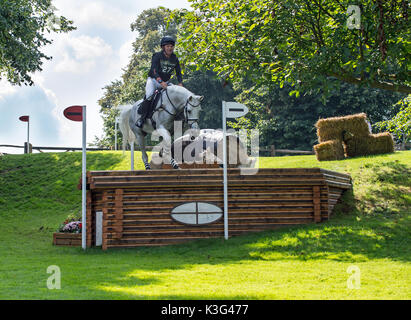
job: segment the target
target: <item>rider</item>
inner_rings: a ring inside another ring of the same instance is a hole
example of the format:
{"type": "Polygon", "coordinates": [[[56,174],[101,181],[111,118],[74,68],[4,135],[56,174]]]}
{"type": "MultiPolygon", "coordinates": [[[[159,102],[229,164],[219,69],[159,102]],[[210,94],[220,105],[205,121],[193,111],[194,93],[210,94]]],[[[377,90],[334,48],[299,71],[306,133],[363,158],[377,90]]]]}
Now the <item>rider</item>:
{"type": "Polygon", "coordinates": [[[175,44],[175,40],[171,36],[166,36],[161,39],[160,45],[163,50],[154,54],[153,53],[151,66],[146,84],[146,92],[144,100],[141,107],[144,112],[141,116],[136,125],[141,128],[150,112],[151,99],[156,89],[166,89],[172,74],[175,69],[178,82],[178,85],[183,86],[182,81],[182,77],[180,65],[177,56],[173,53],[175,44]]]}

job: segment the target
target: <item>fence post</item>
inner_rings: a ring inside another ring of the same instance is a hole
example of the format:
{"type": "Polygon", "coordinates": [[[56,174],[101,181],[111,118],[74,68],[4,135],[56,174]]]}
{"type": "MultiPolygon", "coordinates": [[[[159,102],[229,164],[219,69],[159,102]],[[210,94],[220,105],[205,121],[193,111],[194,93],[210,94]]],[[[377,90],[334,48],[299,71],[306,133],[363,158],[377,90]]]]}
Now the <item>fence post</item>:
{"type": "Polygon", "coordinates": [[[24,145],[24,152],[25,154],[32,153],[32,144],[25,142],[24,145]]]}
{"type": "Polygon", "coordinates": [[[270,147],[270,152],[271,156],[275,156],[275,147],[276,146],[272,145],[270,147]]]}

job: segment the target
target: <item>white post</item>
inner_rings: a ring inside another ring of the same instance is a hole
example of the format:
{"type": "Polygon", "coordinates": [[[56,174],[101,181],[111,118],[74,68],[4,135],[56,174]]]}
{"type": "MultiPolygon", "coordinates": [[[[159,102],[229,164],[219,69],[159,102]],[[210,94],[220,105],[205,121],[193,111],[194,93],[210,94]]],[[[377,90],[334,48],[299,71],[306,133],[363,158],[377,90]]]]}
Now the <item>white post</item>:
{"type": "Polygon", "coordinates": [[[134,142],[132,142],[131,145],[131,153],[130,151],[131,155],[131,171],[134,171],[134,142]]]}
{"type": "Polygon", "coordinates": [[[28,123],[27,139],[27,152],[28,154],[30,153],[30,149],[29,134],[29,128],[30,118],[29,116],[28,120],[27,124],[28,123]]]}
{"type": "Polygon", "coordinates": [[[85,251],[86,247],[86,186],[86,132],[86,106],[82,106],[82,121],[83,125],[82,140],[82,247],[85,251]]]}
{"type": "Polygon", "coordinates": [[[223,162],[224,190],[224,234],[226,241],[228,238],[228,197],[227,192],[228,194],[227,181],[227,158],[226,127],[226,103],[224,100],[222,103],[222,107],[223,133],[223,162]]]}
{"type": "Polygon", "coordinates": [[[115,150],[117,150],[117,122],[115,122],[115,150]]]}
{"type": "Polygon", "coordinates": [[[118,120],[119,120],[117,116],[115,119],[115,148],[116,152],[118,149],[117,145],[118,143],[117,140],[118,142],[117,138],[118,124],[118,120]]]}
{"type": "Polygon", "coordinates": [[[95,234],[96,240],[95,245],[97,246],[101,246],[102,244],[102,238],[103,220],[103,213],[102,211],[98,211],[97,213],[96,211],[96,227],[95,234]]]}

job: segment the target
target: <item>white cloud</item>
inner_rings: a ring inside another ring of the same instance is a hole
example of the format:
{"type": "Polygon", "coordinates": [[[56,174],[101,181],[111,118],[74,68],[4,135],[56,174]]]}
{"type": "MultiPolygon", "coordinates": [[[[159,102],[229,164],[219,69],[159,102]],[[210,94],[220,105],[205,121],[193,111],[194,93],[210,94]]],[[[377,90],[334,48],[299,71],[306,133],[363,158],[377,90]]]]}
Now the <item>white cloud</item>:
{"type": "Polygon", "coordinates": [[[113,48],[100,37],[92,37],[85,35],[81,35],[77,37],[74,37],[70,35],[65,35],[58,38],[55,42],[55,51],[54,56],[56,63],[54,70],[58,72],[70,72],[80,74],[89,73],[97,64],[99,59],[110,58],[113,54],[113,48]]]}
{"type": "Polygon", "coordinates": [[[54,2],[59,11],[56,13],[63,15],[72,20],[76,26],[84,27],[92,25],[93,27],[97,26],[112,30],[127,30],[134,16],[134,12],[123,11],[117,7],[114,7],[109,3],[102,1],[66,0],[58,0],[54,2]]]}
{"type": "Polygon", "coordinates": [[[127,41],[122,45],[118,51],[119,61],[119,63],[121,67],[122,68],[126,67],[130,60],[131,54],[132,56],[133,47],[132,45],[135,39],[134,36],[131,40],[127,41]]]}
{"type": "Polygon", "coordinates": [[[71,46],[74,51],[75,57],[80,60],[83,59],[89,59],[101,57],[106,56],[112,54],[112,50],[111,46],[107,44],[104,40],[99,37],[91,37],[84,35],[78,37],[69,39],[67,45],[71,46]]]}
{"type": "Polygon", "coordinates": [[[2,98],[3,100],[5,96],[15,93],[17,91],[17,87],[11,85],[7,80],[3,79],[1,79],[0,82],[0,101],[2,98]]]}

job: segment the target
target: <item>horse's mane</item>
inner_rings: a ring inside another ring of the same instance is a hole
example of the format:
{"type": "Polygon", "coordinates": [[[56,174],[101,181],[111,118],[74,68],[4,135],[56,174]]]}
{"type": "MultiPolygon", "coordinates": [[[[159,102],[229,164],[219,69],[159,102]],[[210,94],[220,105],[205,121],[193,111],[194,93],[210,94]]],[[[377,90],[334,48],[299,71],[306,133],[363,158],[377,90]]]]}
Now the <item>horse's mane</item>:
{"type": "Polygon", "coordinates": [[[169,90],[183,93],[187,96],[194,95],[191,91],[184,87],[176,85],[172,85],[174,86],[170,86],[166,89],[169,90]]]}

